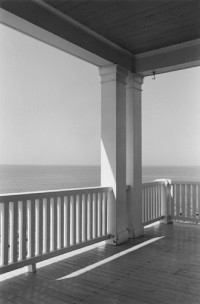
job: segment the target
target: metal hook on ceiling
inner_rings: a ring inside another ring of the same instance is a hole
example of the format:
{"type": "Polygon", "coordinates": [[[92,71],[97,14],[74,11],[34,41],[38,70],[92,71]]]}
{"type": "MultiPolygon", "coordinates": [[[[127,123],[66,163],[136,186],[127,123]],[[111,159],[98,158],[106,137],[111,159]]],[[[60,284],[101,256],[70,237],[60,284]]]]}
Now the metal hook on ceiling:
{"type": "Polygon", "coordinates": [[[155,71],[153,71],[152,75],[153,73],[153,75],[152,79],[155,80],[156,79],[155,75],[155,71]]]}

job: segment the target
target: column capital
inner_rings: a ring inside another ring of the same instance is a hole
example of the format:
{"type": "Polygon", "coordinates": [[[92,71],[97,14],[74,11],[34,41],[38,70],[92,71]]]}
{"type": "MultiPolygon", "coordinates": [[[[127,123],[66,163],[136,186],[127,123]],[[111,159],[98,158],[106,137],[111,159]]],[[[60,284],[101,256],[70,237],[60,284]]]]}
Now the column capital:
{"type": "Polygon", "coordinates": [[[110,65],[102,67],[99,68],[99,74],[101,77],[101,83],[109,82],[111,81],[115,81],[122,82],[120,83],[126,84],[126,80],[128,73],[129,72],[125,69],[115,64],[111,64],[113,65],[110,65]]]}
{"type": "Polygon", "coordinates": [[[128,88],[132,88],[142,91],[143,78],[144,77],[140,75],[135,73],[128,72],[127,79],[127,86],[128,88]]]}

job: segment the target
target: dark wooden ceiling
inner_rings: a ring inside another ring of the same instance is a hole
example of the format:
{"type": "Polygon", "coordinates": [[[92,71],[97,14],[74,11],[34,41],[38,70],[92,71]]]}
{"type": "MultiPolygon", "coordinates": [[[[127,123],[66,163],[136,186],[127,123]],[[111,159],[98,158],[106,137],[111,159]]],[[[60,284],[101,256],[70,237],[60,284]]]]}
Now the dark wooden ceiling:
{"type": "Polygon", "coordinates": [[[200,0],[43,0],[47,3],[61,12],[71,17],[106,38],[118,45],[134,54],[141,53],[184,42],[196,39],[200,37],[200,0]]]}
{"type": "Polygon", "coordinates": [[[112,63],[117,64],[131,72],[138,73],[145,76],[152,74],[152,71],[159,73],[200,65],[200,0],[0,0],[1,13],[0,18],[4,24],[15,28],[36,38],[59,48],[98,66],[102,66],[112,63]],[[54,37],[60,38],[59,42],[54,37]],[[42,31],[37,31],[39,27],[42,31]],[[47,33],[54,34],[49,36],[47,33]]]}

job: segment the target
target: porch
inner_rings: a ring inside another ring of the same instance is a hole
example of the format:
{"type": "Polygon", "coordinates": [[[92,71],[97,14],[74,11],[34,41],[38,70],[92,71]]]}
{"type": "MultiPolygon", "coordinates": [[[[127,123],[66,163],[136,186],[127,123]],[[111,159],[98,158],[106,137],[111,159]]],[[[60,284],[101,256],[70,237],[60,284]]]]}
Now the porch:
{"type": "Polygon", "coordinates": [[[2,304],[17,303],[35,303],[39,304],[52,303],[134,303],[142,304],[147,303],[188,303],[192,304],[199,303],[200,289],[199,291],[200,265],[200,226],[187,224],[174,223],[169,225],[163,224],[159,224],[145,229],[144,237],[133,239],[119,246],[112,246],[104,244],[87,252],[80,254],[39,269],[36,274],[29,273],[23,274],[1,282],[0,293],[2,304]],[[156,241],[135,250],[99,266],[82,274],[76,273],[74,277],[59,279],[96,263],[123,252],[140,244],[144,245],[146,241],[152,240],[157,237],[163,237],[156,241]]]}
{"type": "Polygon", "coordinates": [[[101,188],[66,190],[0,196],[1,240],[0,249],[1,253],[0,270],[1,274],[26,266],[34,273],[36,264],[42,261],[81,247],[104,240],[118,246],[103,245],[95,249],[39,269],[36,274],[27,273],[1,283],[1,303],[125,303],[199,303],[199,225],[167,224],[144,229],[144,225],[159,220],[169,222],[173,219],[199,222],[200,198],[200,183],[175,183],[171,188],[167,182],[157,182],[142,186],[142,166],[141,105],[143,77],[199,65],[199,31],[195,31],[199,24],[198,18],[199,6],[196,1],[180,6],[169,0],[166,5],[152,4],[135,6],[134,2],[122,1],[117,7],[115,0],[111,6],[104,1],[102,9],[91,1],[86,1],[74,6],[72,0],[57,6],[57,1],[29,0],[31,1],[1,1],[1,22],[24,33],[93,64],[99,68],[101,79],[101,188]],[[111,11],[114,18],[110,28],[105,26],[111,11]],[[70,8],[75,12],[76,18],[70,12],[70,8]],[[85,18],[89,20],[92,15],[91,23],[86,22],[85,18]],[[126,184],[130,185],[126,192],[126,184]],[[88,268],[92,264],[93,269],[88,268]]]}

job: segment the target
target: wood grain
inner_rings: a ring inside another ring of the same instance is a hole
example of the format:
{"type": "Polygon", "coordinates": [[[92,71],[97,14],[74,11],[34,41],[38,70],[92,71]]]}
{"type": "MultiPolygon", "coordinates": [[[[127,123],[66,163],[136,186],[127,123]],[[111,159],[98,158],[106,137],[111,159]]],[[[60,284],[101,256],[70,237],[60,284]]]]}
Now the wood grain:
{"type": "Polygon", "coordinates": [[[7,280],[0,283],[0,297],[1,303],[36,303],[40,304],[63,303],[91,303],[120,304],[118,303],[151,304],[159,303],[166,304],[195,304],[199,303],[200,291],[199,287],[200,273],[200,225],[192,225],[175,223],[170,225],[162,224],[149,228],[145,228],[145,233],[144,237],[137,239],[133,239],[126,243],[119,246],[102,245],[89,251],[39,269],[36,274],[24,274],[7,280]],[[55,280],[61,277],[83,268],[152,238],[159,236],[165,236],[164,238],[156,242],[150,244],[119,258],[79,276],[69,279],[57,281],[55,280]]]}

